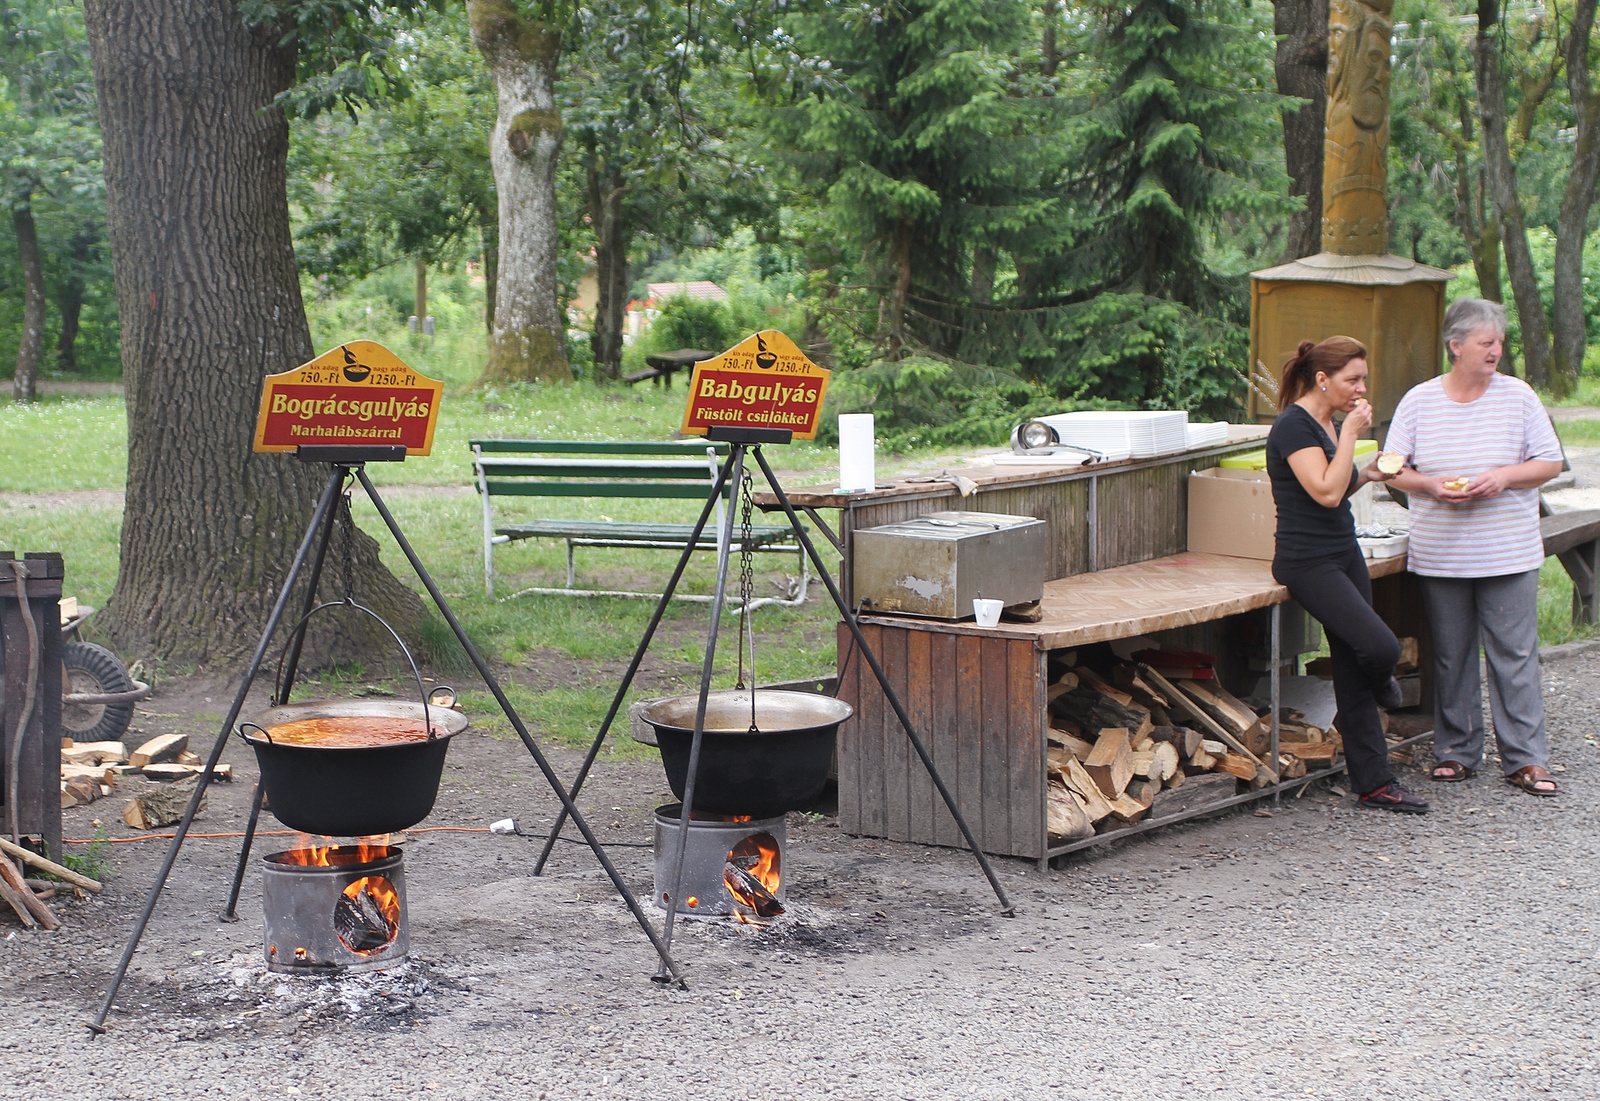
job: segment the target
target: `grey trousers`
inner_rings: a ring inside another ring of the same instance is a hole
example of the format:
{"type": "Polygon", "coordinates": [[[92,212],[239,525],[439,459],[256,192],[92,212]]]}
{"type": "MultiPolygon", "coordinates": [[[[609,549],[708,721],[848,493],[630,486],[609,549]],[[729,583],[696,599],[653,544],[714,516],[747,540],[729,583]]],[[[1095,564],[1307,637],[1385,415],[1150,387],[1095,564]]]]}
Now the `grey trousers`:
{"type": "Polygon", "coordinates": [[[1473,579],[1421,577],[1422,591],[1433,640],[1435,681],[1435,759],[1456,761],[1474,770],[1482,766],[1485,740],[1478,653],[1480,637],[1488,665],[1490,702],[1503,772],[1508,775],[1528,765],[1548,766],[1548,747],[1537,650],[1537,601],[1538,569],[1519,574],[1473,579]]]}

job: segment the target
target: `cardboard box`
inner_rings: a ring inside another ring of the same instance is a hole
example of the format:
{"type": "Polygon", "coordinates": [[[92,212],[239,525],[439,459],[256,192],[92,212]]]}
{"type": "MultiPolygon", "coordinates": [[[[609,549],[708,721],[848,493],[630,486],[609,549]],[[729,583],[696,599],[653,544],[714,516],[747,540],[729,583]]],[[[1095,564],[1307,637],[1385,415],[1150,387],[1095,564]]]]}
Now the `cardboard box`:
{"type": "Polygon", "coordinates": [[[1188,550],[1268,560],[1274,557],[1276,512],[1269,477],[1264,471],[1212,468],[1191,473],[1189,481],[1188,522],[1188,550]]]}

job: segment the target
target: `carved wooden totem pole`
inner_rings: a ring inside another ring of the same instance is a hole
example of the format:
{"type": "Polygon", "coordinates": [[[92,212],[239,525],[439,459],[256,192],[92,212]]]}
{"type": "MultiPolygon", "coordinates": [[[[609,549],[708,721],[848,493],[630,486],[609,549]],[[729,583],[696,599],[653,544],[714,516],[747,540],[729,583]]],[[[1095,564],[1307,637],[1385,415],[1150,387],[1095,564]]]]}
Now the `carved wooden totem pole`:
{"type": "MultiPolygon", "coordinates": [[[[1393,0],[1330,0],[1324,160],[1322,253],[1252,274],[1251,373],[1276,378],[1300,341],[1340,334],[1359,338],[1369,347],[1371,374],[1369,395],[1375,407],[1379,438],[1405,390],[1440,371],[1443,351],[1439,335],[1445,301],[1444,286],[1451,273],[1390,254],[1387,197],[1392,14],[1393,0]]],[[[1270,420],[1276,410],[1253,388],[1249,408],[1256,418],[1270,420]]]]}

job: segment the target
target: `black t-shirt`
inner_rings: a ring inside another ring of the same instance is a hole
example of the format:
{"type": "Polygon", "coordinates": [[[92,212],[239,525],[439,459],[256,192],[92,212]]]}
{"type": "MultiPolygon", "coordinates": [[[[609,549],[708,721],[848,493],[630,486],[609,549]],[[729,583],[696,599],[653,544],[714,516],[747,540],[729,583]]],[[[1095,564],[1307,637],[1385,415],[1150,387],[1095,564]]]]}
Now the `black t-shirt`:
{"type": "Polygon", "coordinates": [[[1355,539],[1354,526],[1349,497],[1357,486],[1358,474],[1353,469],[1350,486],[1337,507],[1328,508],[1315,501],[1300,483],[1287,460],[1288,456],[1309,447],[1320,447],[1331,462],[1337,447],[1322,426],[1299,404],[1291,404],[1274,422],[1267,440],[1267,467],[1277,511],[1276,554],[1278,558],[1299,558],[1327,556],[1344,552],[1355,539]]]}

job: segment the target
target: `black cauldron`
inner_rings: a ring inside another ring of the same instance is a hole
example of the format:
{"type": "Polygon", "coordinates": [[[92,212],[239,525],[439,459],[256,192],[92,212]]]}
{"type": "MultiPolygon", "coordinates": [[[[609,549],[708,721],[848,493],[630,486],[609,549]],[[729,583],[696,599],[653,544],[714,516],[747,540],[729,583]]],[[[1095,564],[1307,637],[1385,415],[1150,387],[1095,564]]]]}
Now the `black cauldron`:
{"type": "MultiPolygon", "coordinates": [[[[735,689],[709,693],[694,799],[694,811],[726,815],[777,816],[815,801],[823,791],[832,760],[837,727],[854,713],[851,705],[822,694],[776,690],[756,690],[753,732],[750,690],[735,689]]],[[[671,790],[680,800],[684,797],[698,696],[688,695],[661,700],[645,709],[642,717],[654,728],[671,790]]]]}
{"type": "Polygon", "coordinates": [[[357,837],[399,832],[425,819],[434,805],[450,738],[468,727],[466,716],[437,701],[425,709],[430,721],[445,732],[430,738],[374,747],[334,748],[272,742],[266,728],[301,720],[341,717],[379,717],[404,721],[415,729],[424,719],[423,703],[387,700],[306,701],[270,708],[239,729],[240,736],[255,750],[270,811],[287,827],[310,834],[357,837]]]}

